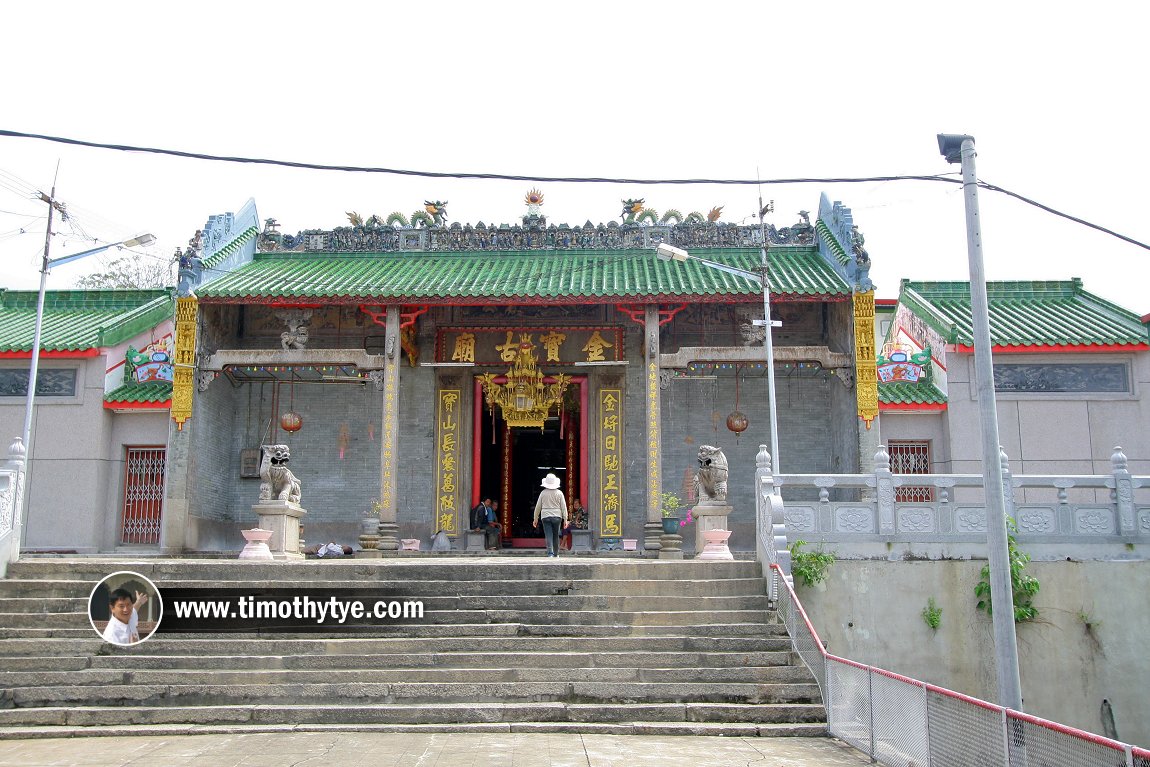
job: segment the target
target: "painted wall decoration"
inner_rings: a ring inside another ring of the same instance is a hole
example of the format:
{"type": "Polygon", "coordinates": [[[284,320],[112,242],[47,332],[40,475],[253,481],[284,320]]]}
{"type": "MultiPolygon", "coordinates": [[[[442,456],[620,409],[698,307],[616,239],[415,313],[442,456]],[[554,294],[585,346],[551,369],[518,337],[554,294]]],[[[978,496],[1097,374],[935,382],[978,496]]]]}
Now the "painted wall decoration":
{"type": "Polygon", "coordinates": [[[620,389],[602,389],[599,396],[601,460],[600,473],[601,482],[600,517],[600,536],[605,537],[618,537],[623,535],[621,520],[622,488],[623,477],[622,466],[622,398],[620,389]]]}
{"type": "Polygon", "coordinates": [[[439,362],[458,362],[473,363],[478,366],[503,366],[515,362],[521,343],[538,344],[542,349],[541,362],[565,364],[592,361],[616,361],[624,359],[623,329],[619,327],[544,327],[500,328],[478,327],[445,328],[438,331],[435,359],[439,362]]]}
{"type": "Polygon", "coordinates": [[[877,385],[878,379],[874,338],[875,308],[873,291],[854,293],[855,356],[858,414],[869,430],[878,412],[878,394],[877,385]]]}
{"type": "Polygon", "coordinates": [[[175,347],[171,417],[177,424],[177,429],[182,430],[184,423],[192,414],[193,395],[195,388],[195,363],[198,302],[194,295],[177,298],[175,334],[175,347]]]}
{"type": "Polygon", "coordinates": [[[125,382],[145,383],[150,382],[174,382],[174,370],[172,362],[171,336],[160,340],[153,341],[139,351],[129,345],[125,358],[125,382]]]}
{"type": "Polygon", "coordinates": [[[461,389],[440,389],[438,397],[437,418],[436,527],[452,536],[459,534],[459,498],[460,420],[461,389]]]}
{"type": "Polygon", "coordinates": [[[883,353],[877,357],[877,373],[879,380],[884,383],[897,382],[915,383],[929,378],[930,354],[930,349],[917,353],[912,353],[909,346],[895,343],[887,343],[884,348],[883,353]]]}

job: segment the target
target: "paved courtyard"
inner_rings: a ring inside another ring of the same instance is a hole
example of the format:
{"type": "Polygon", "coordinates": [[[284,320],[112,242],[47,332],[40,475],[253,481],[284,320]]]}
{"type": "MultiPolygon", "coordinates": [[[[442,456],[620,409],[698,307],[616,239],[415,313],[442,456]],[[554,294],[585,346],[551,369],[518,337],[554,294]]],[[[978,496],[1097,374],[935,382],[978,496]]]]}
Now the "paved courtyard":
{"type": "Polygon", "coordinates": [[[353,767],[643,767],[651,766],[718,767],[757,765],[764,767],[855,767],[870,763],[862,754],[831,738],[677,737],[558,734],[472,734],[372,733],[343,731],[339,732],[287,732],[283,733],[55,738],[0,741],[0,764],[24,767],[71,766],[258,767],[303,767],[344,764],[353,767]]]}

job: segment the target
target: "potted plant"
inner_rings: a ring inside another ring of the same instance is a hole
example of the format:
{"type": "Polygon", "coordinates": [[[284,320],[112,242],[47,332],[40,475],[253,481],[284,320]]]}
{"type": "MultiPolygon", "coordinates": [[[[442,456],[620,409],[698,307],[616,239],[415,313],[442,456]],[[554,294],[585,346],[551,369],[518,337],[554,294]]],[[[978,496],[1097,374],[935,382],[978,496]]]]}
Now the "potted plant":
{"type": "Polygon", "coordinates": [[[664,534],[679,534],[681,528],[692,521],[689,509],[686,519],[682,520],[680,515],[683,507],[679,497],[673,493],[661,493],[662,522],[664,534]]]}

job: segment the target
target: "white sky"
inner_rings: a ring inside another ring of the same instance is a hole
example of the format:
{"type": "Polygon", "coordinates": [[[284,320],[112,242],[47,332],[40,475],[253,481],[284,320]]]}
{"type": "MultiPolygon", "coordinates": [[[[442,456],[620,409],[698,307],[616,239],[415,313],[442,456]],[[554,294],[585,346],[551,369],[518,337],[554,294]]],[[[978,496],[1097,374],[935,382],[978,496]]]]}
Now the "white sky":
{"type": "MultiPolygon", "coordinates": [[[[1145,200],[1147,100],[1145,30],[1150,27],[1150,4],[1122,3],[816,3],[300,3],[78,3],[8,3],[3,12],[1,129],[224,155],[435,171],[655,178],[839,177],[958,172],[937,154],[937,132],[969,133],[977,137],[979,178],[1150,243],[1145,200]]],[[[276,217],[284,233],[346,224],[345,211],[412,214],[427,199],[447,200],[449,221],[514,223],[523,213],[528,182],[441,180],[244,166],[0,137],[0,287],[36,289],[47,206],[29,198],[27,186],[47,192],[59,159],[58,199],[66,202],[83,232],[105,242],[150,230],[160,239],[146,255],[166,259],[215,213],[234,210],[254,196],[261,218],[276,217]]],[[[790,225],[801,209],[816,211],[820,190],[850,206],[866,240],[880,297],[896,297],[900,279],[967,279],[963,199],[957,185],[915,182],[765,186],[762,196],[776,200],[775,225],[790,225]]],[[[1149,312],[1150,251],[984,190],[980,194],[988,279],[1084,279],[1086,289],[1141,314],[1149,312]]],[[[757,209],[755,188],[549,184],[543,211],[553,223],[617,220],[623,197],[641,197],[655,210],[703,211],[724,204],[724,221],[738,221],[757,209]]],[[[102,255],[53,270],[48,286],[65,289],[77,276],[102,269],[102,255]]],[[[56,226],[52,256],[93,247],[66,226],[56,226]]]]}

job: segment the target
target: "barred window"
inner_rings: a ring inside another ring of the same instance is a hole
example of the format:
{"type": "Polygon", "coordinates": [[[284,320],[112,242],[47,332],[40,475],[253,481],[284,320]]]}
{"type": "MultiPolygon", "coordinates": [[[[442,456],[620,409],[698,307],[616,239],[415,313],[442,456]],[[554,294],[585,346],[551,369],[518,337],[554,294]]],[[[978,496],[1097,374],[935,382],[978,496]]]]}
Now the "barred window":
{"type": "MultiPolygon", "coordinates": [[[[897,474],[931,474],[930,441],[902,441],[892,440],[888,446],[888,450],[891,460],[891,472],[897,474]]],[[[895,502],[920,503],[918,502],[934,502],[934,488],[919,486],[903,486],[896,488],[895,502]]]]}
{"type": "MultiPolygon", "coordinates": [[[[76,395],[76,369],[40,368],[37,373],[36,397],[71,397],[76,395]]],[[[0,369],[0,397],[26,397],[28,392],[29,369],[0,369]]]]}

